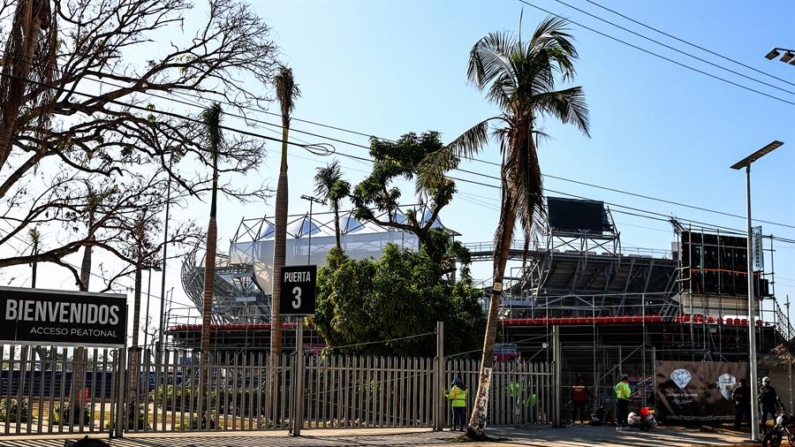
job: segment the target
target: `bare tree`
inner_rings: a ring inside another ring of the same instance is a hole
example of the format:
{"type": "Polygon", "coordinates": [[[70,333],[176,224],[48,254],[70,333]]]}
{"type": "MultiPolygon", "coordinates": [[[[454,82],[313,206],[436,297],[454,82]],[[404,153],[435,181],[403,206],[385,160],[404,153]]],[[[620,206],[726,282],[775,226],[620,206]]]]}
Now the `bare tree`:
{"type": "MultiPolygon", "coordinates": [[[[89,0],[8,0],[0,5],[0,37],[6,37],[0,76],[0,215],[15,226],[0,238],[0,245],[11,244],[37,225],[64,225],[70,230],[56,241],[47,240],[47,249],[35,254],[0,255],[0,267],[40,262],[63,264],[62,257],[93,246],[113,250],[114,221],[102,212],[91,222],[92,195],[86,193],[85,183],[103,184],[111,191],[131,174],[159,171],[163,179],[167,175],[184,194],[197,196],[211,190],[212,175],[196,167],[196,162],[210,166],[199,110],[189,113],[166,112],[171,100],[220,101],[245,118],[248,109],[266,107],[268,87],[275,64],[276,47],[270,39],[270,29],[247,5],[234,0],[207,0],[207,20],[186,22],[183,17],[194,7],[188,0],[111,0],[100,2],[89,0]],[[166,45],[151,45],[183,34],[166,45]],[[147,54],[147,60],[134,60],[133,54],[147,54]],[[167,163],[174,154],[185,163],[167,163]]],[[[220,173],[244,173],[257,168],[262,160],[262,140],[241,134],[232,138],[218,154],[220,173]]],[[[268,191],[263,185],[241,189],[230,175],[228,183],[217,186],[221,193],[242,200],[267,197],[268,191]]],[[[106,208],[116,206],[134,215],[130,202],[110,197],[106,208]]],[[[87,289],[88,285],[78,270],[77,283],[87,289]]],[[[151,197],[137,194],[140,206],[151,197]]],[[[127,185],[112,194],[126,195],[127,185]]]]}

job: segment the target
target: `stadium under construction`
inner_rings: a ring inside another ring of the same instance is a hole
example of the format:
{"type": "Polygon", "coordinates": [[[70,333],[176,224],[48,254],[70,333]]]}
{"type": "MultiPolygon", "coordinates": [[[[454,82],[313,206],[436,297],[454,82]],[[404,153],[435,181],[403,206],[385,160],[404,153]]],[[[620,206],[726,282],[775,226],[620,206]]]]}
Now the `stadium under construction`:
{"type": "MultiPolygon", "coordinates": [[[[511,259],[524,264],[508,271],[500,311],[500,342],[497,354],[504,359],[552,361],[552,328],[558,327],[564,383],[572,383],[576,374],[582,374],[601,396],[626,372],[638,386],[652,388],[657,360],[736,362],[749,360],[748,255],[746,235],[684,226],[673,218],[671,251],[623,249],[610,209],[601,202],[548,197],[544,227],[530,243],[517,242],[510,250],[511,259]]],[[[266,349],[269,345],[269,296],[273,247],[273,224],[268,218],[243,220],[230,244],[229,255],[217,260],[211,341],[216,349],[266,349]]],[[[794,333],[786,313],[782,312],[775,297],[773,272],[763,267],[772,264],[773,238],[760,235],[752,238],[754,274],[754,316],[760,374],[773,374],[778,364],[772,352],[794,333]]],[[[341,218],[343,248],[353,258],[377,257],[388,242],[416,249],[417,239],[409,233],[357,221],[350,212],[341,218]]],[[[327,251],[334,245],[333,222],[320,223],[303,215],[288,224],[287,264],[324,264],[327,251]]],[[[187,349],[199,347],[204,267],[194,252],[183,265],[182,280],[185,291],[196,305],[196,315],[169,321],[168,334],[175,345],[187,349]]],[[[494,253],[492,243],[468,244],[474,262],[490,262],[494,253]]],[[[304,345],[316,351],[323,348],[323,339],[311,331],[304,332],[304,345]]],[[[283,346],[295,346],[293,324],[286,323],[283,346]]],[[[420,211],[415,218],[421,222],[428,214],[420,211]]],[[[491,289],[484,287],[484,304],[491,289]]]]}

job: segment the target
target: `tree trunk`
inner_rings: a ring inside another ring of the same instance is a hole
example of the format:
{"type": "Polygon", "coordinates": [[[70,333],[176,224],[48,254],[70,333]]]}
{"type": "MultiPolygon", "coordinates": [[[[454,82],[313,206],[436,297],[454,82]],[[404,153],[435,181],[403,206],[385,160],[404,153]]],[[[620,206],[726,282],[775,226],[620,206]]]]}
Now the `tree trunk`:
{"type": "MultiPolygon", "coordinates": [[[[38,263],[35,259],[32,263],[32,271],[31,284],[31,288],[36,288],[37,276],[37,265],[38,263]]],[[[34,256],[38,254],[38,239],[37,239],[33,241],[33,252],[34,256]]]]}
{"type": "Polygon", "coordinates": [[[488,413],[489,393],[491,383],[496,335],[499,322],[498,313],[500,303],[501,287],[516,220],[515,202],[511,191],[504,186],[503,201],[501,209],[498,230],[495,238],[493,287],[490,302],[479,377],[479,385],[467,430],[468,435],[474,438],[483,437],[485,433],[486,417],[488,413]]]}
{"type": "MultiPolygon", "coordinates": [[[[87,357],[87,350],[83,347],[76,347],[74,355],[75,365],[73,375],[73,385],[71,389],[72,399],[73,404],[81,400],[84,396],[83,391],[86,387],[87,357]]],[[[89,246],[85,246],[81,265],[79,291],[87,292],[89,289],[92,260],[92,248],[89,246]]],[[[93,212],[90,212],[89,221],[89,228],[93,229],[94,221],[93,212]]],[[[89,239],[94,240],[93,236],[89,239]]]]}
{"type": "Polygon", "coordinates": [[[277,187],[274,249],[273,272],[273,284],[271,302],[271,334],[270,345],[271,349],[270,364],[270,384],[269,401],[270,408],[274,409],[273,400],[279,393],[278,375],[276,370],[282,349],[282,321],[280,309],[281,277],[281,270],[285,263],[286,253],[286,226],[288,202],[288,181],[286,172],[282,172],[279,176],[277,187]]]}
{"type": "MultiPolygon", "coordinates": [[[[196,425],[200,428],[209,428],[210,418],[204,415],[209,415],[209,401],[207,397],[210,391],[210,330],[214,288],[215,262],[217,247],[217,224],[215,216],[211,216],[208,224],[207,241],[207,251],[205,257],[204,293],[201,346],[202,352],[201,362],[202,378],[202,394],[201,398],[203,403],[202,408],[205,425],[196,425]]],[[[196,424],[202,424],[199,420],[196,424]]]]}
{"type": "MultiPolygon", "coordinates": [[[[82,291],[89,291],[89,287],[91,271],[92,255],[92,247],[88,246],[84,246],[84,252],[81,266],[80,281],[79,289],[82,291]]],[[[94,239],[93,235],[90,240],[94,239]]]]}
{"type": "MultiPolygon", "coordinates": [[[[36,2],[30,0],[24,7],[21,1],[17,6],[29,9],[20,14],[31,18],[29,27],[22,29],[23,39],[21,43],[21,52],[15,58],[11,55],[7,55],[12,61],[11,66],[3,69],[3,75],[13,75],[13,78],[8,79],[7,103],[2,106],[2,119],[0,119],[0,166],[4,165],[10,153],[17,119],[23,102],[25,89],[36,47],[37,37],[39,33],[41,16],[34,13],[36,2]]],[[[6,44],[6,52],[11,45],[6,44]]],[[[21,25],[15,22],[14,24],[21,25]]]]}
{"type": "MultiPolygon", "coordinates": [[[[128,390],[127,397],[130,404],[126,421],[132,421],[136,420],[138,410],[133,404],[139,395],[140,371],[139,363],[140,357],[138,343],[138,334],[140,327],[140,305],[143,261],[139,256],[135,268],[134,295],[133,321],[132,324],[132,340],[129,361],[128,390]]],[[[141,247],[138,247],[140,253],[141,247]]]]}
{"type": "Polygon", "coordinates": [[[134,286],[134,300],[132,330],[132,341],[131,346],[136,347],[138,346],[140,325],[141,290],[142,284],[142,274],[143,262],[140,257],[135,267],[134,286]]]}
{"type": "Polygon", "coordinates": [[[341,250],[341,236],[339,216],[339,202],[334,200],[333,204],[335,231],[336,245],[339,250],[341,250]]]}

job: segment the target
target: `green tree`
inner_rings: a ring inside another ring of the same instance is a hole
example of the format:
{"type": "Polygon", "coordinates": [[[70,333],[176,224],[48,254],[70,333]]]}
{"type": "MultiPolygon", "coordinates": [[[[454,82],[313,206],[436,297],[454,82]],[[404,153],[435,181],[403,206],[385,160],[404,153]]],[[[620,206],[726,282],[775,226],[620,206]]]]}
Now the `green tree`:
{"type": "Polygon", "coordinates": [[[434,356],[436,351],[434,331],[438,320],[446,323],[445,351],[452,354],[470,351],[478,347],[485,324],[485,317],[478,301],[480,293],[473,285],[467,268],[463,269],[462,280],[455,284],[444,280],[441,266],[421,248],[419,252],[400,248],[389,243],[381,260],[352,260],[334,248],[329,255],[329,267],[321,268],[318,277],[318,298],[314,324],[330,348],[342,353],[413,356],[434,356]]]}
{"type": "Polygon", "coordinates": [[[434,170],[427,173],[422,184],[416,184],[416,199],[419,203],[418,209],[422,212],[418,217],[416,209],[408,210],[403,220],[400,207],[401,190],[392,184],[396,179],[414,180],[418,178],[423,160],[431,154],[441,152],[444,147],[439,132],[430,131],[421,134],[407,133],[394,142],[371,138],[370,155],[374,160],[371,174],[356,186],[351,196],[357,219],[369,221],[385,227],[390,227],[410,232],[416,235],[421,246],[425,242],[442,208],[450,203],[456,190],[455,183],[443,175],[446,170],[434,170]],[[423,219],[426,209],[430,212],[427,219],[423,219]]]}
{"type": "Polygon", "coordinates": [[[341,200],[350,195],[351,191],[351,187],[350,183],[343,179],[341,170],[338,159],[322,168],[317,168],[317,172],[315,176],[315,192],[324,202],[328,202],[334,214],[336,248],[341,250],[341,237],[339,217],[339,209],[341,200]]]}
{"type": "Polygon", "coordinates": [[[472,128],[443,150],[425,159],[422,183],[432,181],[441,172],[457,165],[461,157],[471,157],[481,149],[488,139],[488,128],[492,121],[498,123],[492,133],[499,139],[502,156],[501,178],[502,192],[499,223],[495,236],[493,285],[484,343],[480,376],[481,380],[468,428],[470,437],[482,437],[485,432],[485,417],[488,407],[488,391],[484,385],[491,376],[502,283],[510,245],[518,218],[526,239],[530,237],[536,217],[544,212],[541,170],[537,156],[538,138],[541,134],[539,120],[544,116],[549,116],[576,127],[589,136],[589,118],[584,93],[580,86],[557,90],[557,77],[566,83],[575,77],[574,63],[578,56],[572,37],[567,31],[567,21],[557,18],[547,18],[539,24],[529,41],[523,41],[509,32],[491,33],[477,42],[471,49],[467,76],[481,91],[485,90],[487,99],[501,109],[500,115],[485,120],[472,128]]]}

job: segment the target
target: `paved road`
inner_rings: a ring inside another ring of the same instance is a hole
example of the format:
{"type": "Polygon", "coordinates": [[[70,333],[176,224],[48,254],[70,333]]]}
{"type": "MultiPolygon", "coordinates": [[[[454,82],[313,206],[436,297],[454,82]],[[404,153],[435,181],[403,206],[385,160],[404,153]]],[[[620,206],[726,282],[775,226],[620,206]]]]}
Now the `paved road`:
{"type": "MultiPolygon", "coordinates": [[[[255,432],[131,434],[122,439],[109,440],[112,447],[271,447],[275,446],[340,447],[402,446],[421,447],[449,446],[451,441],[460,434],[447,431],[435,432],[425,429],[351,429],[347,430],[304,430],[301,437],[289,437],[286,432],[255,432]]],[[[536,427],[502,427],[489,429],[489,435],[500,438],[499,442],[483,442],[460,444],[452,444],[473,447],[518,446],[592,447],[596,445],[629,447],[634,446],[706,447],[711,446],[730,447],[760,445],[748,442],[749,435],[720,430],[715,432],[662,427],[649,432],[634,431],[618,433],[611,427],[574,426],[566,428],[536,427]]],[[[26,437],[10,437],[0,436],[0,447],[62,447],[65,439],[76,439],[76,435],[68,436],[26,437]]]]}

